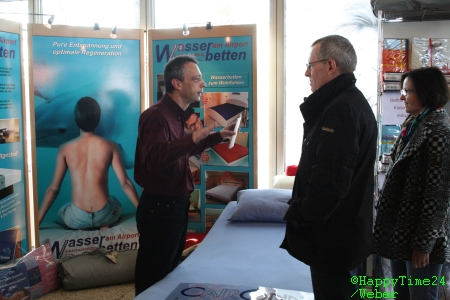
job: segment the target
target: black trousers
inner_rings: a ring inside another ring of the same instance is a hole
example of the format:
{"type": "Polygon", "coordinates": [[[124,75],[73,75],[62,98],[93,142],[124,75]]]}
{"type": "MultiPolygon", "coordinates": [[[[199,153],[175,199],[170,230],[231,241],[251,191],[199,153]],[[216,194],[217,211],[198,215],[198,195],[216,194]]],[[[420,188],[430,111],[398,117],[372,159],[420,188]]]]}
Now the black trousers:
{"type": "Polygon", "coordinates": [[[363,266],[362,264],[351,271],[344,269],[337,269],[334,267],[327,268],[319,267],[310,267],[314,296],[314,300],[327,300],[331,299],[336,300],[350,300],[361,299],[361,294],[359,285],[352,283],[352,278],[364,275],[363,266]]]}
{"type": "Polygon", "coordinates": [[[136,213],[137,228],[139,233],[139,246],[136,263],[135,272],[135,292],[136,296],[163,278],[173,270],[178,264],[184,248],[186,240],[188,221],[189,197],[166,197],[158,195],[149,194],[144,191],[140,198],[136,213]]]}

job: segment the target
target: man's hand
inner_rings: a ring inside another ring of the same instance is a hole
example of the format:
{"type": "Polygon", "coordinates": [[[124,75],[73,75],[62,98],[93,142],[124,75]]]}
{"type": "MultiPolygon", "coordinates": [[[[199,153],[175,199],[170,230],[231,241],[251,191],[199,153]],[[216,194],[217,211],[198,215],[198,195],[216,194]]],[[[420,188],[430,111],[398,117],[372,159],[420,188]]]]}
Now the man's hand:
{"type": "Polygon", "coordinates": [[[211,132],[214,128],[214,126],[208,126],[194,131],[192,134],[192,138],[194,143],[196,144],[207,137],[208,137],[211,132]]]}
{"type": "Polygon", "coordinates": [[[221,135],[223,140],[227,139],[225,138],[230,138],[237,133],[233,132],[235,125],[235,123],[234,123],[227,126],[223,129],[220,132],[221,135]]]}

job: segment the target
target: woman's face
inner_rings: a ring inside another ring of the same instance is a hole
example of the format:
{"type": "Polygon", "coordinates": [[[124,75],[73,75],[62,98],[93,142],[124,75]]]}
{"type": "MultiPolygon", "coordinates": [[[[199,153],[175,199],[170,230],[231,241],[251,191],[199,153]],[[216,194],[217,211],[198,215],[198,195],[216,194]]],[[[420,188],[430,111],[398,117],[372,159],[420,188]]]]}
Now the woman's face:
{"type": "Polygon", "coordinates": [[[400,99],[404,101],[405,109],[406,113],[408,113],[416,117],[426,108],[421,104],[421,102],[416,92],[415,92],[413,84],[409,77],[405,77],[403,84],[403,89],[401,93],[400,99]]]}

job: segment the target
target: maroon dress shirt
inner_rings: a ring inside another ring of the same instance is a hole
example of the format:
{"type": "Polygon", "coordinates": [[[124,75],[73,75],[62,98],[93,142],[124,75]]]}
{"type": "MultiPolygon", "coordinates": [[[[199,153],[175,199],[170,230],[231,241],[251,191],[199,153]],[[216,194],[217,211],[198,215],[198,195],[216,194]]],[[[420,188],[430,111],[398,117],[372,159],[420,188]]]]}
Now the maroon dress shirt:
{"type": "Polygon", "coordinates": [[[192,133],[186,134],[184,128],[184,111],[169,95],[165,94],[158,102],[147,109],[140,115],[138,130],[138,137],[135,155],[134,178],[136,182],[148,193],[166,196],[189,196],[194,189],[193,179],[189,165],[189,157],[199,153],[223,140],[219,132],[212,133],[205,139],[196,144],[193,142],[192,133]]]}

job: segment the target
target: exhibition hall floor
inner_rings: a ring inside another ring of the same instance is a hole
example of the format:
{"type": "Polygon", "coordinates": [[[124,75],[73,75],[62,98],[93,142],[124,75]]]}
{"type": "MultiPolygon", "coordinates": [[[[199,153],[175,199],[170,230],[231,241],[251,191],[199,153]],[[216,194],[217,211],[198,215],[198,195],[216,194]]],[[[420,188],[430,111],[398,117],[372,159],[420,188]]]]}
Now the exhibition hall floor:
{"type": "Polygon", "coordinates": [[[102,287],[86,289],[78,290],[65,290],[62,288],[52,291],[46,294],[39,298],[39,300],[83,300],[87,299],[92,300],[129,300],[134,299],[135,295],[134,283],[125,283],[127,284],[114,285],[102,287]]]}

